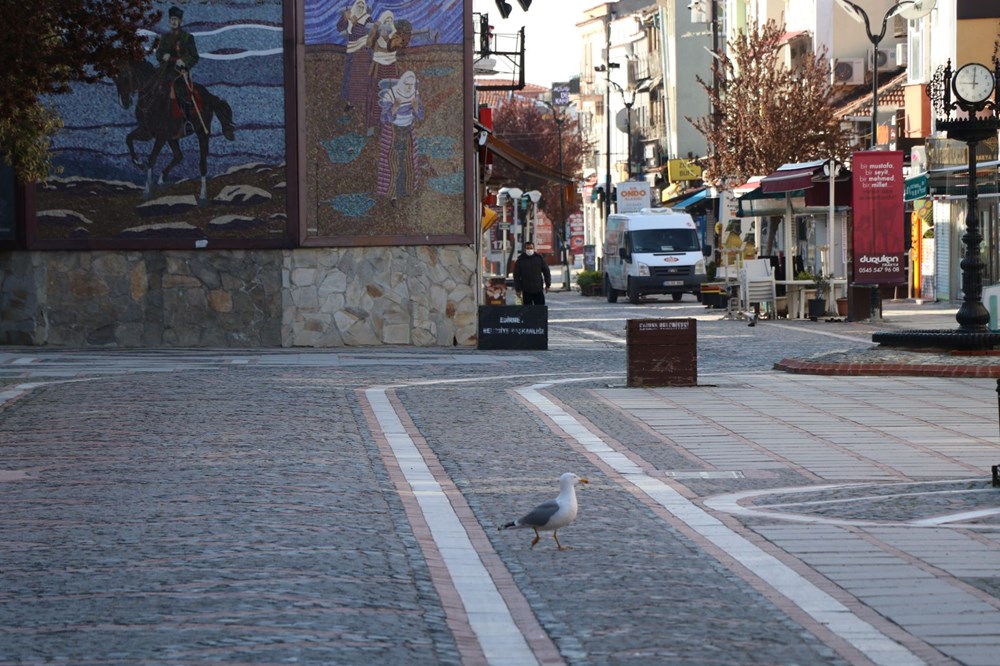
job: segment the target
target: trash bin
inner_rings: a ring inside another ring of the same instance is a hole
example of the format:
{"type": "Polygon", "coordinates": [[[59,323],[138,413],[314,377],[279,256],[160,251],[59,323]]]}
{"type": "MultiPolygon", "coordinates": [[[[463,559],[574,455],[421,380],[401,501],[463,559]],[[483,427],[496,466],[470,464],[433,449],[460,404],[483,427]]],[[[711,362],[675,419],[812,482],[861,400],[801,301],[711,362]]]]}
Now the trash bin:
{"type": "Polygon", "coordinates": [[[692,318],[682,319],[631,319],[627,321],[627,387],[697,386],[697,345],[696,320],[692,318]]]}
{"type": "Polygon", "coordinates": [[[848,321],[882,320],[882,303],[878,285],[862,284],[863,285],[853,284],[849,286],[848,321]]]}

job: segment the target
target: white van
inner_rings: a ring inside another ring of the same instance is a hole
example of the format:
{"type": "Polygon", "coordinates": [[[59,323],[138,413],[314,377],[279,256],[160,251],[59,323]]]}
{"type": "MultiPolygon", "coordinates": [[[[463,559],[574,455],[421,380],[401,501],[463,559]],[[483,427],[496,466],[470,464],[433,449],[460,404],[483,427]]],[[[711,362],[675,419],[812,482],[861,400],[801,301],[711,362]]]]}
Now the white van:
{"type": "Polygon", "coordinates": [[[700,301],[702,284],[706,279],[706,257],[711,255],[711,249],[700,244],[696,224],[689,214],[676,212],[668,208],[645,208],[638,212],[625,214],[613,214],[608,217],[604,247],[604,289],[608,302],[616,302],[620,294],[627,295],[630,303],[638,303],[642,295],[671,294],[674,301],[680,301],[684,293],[691,293],[700,301]]]}

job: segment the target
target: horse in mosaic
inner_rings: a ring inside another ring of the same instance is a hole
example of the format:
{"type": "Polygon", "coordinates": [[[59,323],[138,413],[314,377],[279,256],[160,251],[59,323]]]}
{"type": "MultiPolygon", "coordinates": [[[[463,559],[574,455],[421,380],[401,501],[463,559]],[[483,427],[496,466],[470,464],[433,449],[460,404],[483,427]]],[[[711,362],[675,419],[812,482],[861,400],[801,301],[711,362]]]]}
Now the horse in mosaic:
{"type": "Polygon", "coordinates": [[[203,85],[196,83],[190,86],[191,109],[186,117],[171,94],[172,76],[148,61],[143,60],[126,63],[114,79],[121,105],[126,109],[130,108],[135,98],[136,127],[125,137],[132,163],[146,171],[144,198],[149,200],[156,186],[162,186],[173,168],[183,161],[181,139],[191,135],[196,136],[199,146],[201,183],[198,200],[203,206],[207,201],[207,164],[213,119],[218,118],[224,138],[231,141],[235,139],[235,128],[232,110],[227,102],[208,91],[203,85]],[[165,145],[170,147],[172,159],[158,176],[154,177],[154,172],[159,155],[165,145]],[[139,159],[134,143],[153,141],[152,149],[145,160],[139,159]]]}

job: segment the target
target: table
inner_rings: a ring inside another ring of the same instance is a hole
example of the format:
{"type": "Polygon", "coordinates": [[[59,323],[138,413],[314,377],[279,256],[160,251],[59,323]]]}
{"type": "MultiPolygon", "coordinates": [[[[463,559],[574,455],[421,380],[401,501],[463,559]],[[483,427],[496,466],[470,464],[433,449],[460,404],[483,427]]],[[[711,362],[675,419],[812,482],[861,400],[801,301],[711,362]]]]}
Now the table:
{"type": "MultiPolygon", "coordinates": [[[[795,318],[806,319],[806,299],[803,292],[816,289],[814,280],[775,280],[775,285],[784,285],[786,288],[786,294],[788,298],[788,304],[789,318],[793,318],[794,313],[795,318]]],[[[842,285],[846,286],[847,282],[846,278],[836,278],[830,280],[830,293],[824,294],[824,298],[829,300],[833,293],[834,288],[842,285]]]]}

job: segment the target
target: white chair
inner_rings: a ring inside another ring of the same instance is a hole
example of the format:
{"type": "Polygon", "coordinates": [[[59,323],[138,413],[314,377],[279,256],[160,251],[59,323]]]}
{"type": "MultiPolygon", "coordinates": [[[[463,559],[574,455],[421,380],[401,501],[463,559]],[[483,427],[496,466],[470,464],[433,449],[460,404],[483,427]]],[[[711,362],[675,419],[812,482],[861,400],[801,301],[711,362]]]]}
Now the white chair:
{"type": "Polygon", "coordinates": [[[742,303],[747,311],[754,310],[753,305],[763,305],[767,313],[773,316],[776,311],[776,295],[775,278],[769,260],[761,259],[746,260],[740,272],[740,294],[742,303]]]}

